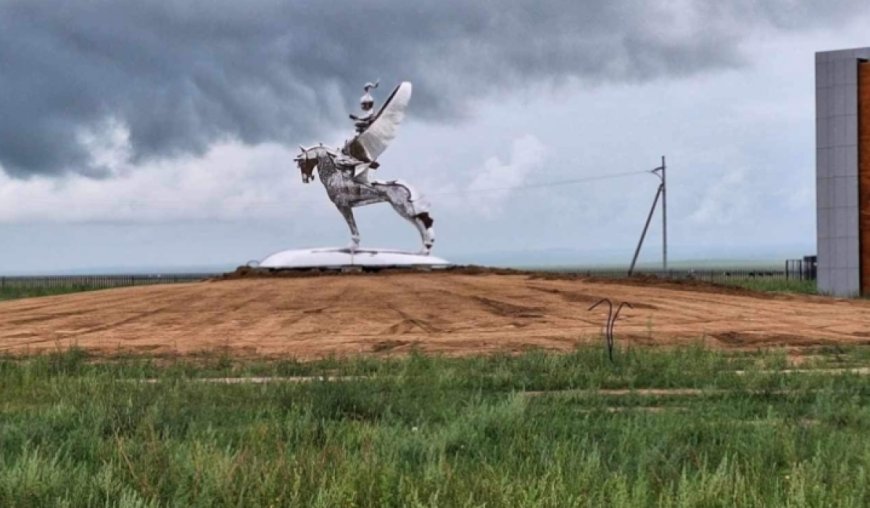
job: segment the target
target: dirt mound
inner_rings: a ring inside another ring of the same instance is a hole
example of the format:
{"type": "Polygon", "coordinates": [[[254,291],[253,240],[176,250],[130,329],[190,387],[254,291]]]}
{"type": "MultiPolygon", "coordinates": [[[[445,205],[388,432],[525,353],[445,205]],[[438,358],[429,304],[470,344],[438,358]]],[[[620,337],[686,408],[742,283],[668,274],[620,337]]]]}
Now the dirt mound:
{"type": "Polygon", "coordinates": [[[0,303],[0,351],[19,354],[75,345],[101,353],[188,354],[225,347],[234,354],[314,358],[328,355],[405,353],[413,349],[455,355],[520,351],[536,347],[567,351],[578,343],[599,341],[606,308],[586,309],[601,298],[633,303],[634,309],[624,309],[616,326],[617,344],[670,345],[703,341],[709,345],[730,348],[783,346],[799,348],[830,344],[870,344],[870,302],[817,297],[775,296],[700,283],[678,283],[656,280],[601,280],[572,275],[483,269],[472,267],[428,272],[400,271],[349,274],[271,273],[238,271],[225,279],[197,283],[116,289],[0,303]]]}

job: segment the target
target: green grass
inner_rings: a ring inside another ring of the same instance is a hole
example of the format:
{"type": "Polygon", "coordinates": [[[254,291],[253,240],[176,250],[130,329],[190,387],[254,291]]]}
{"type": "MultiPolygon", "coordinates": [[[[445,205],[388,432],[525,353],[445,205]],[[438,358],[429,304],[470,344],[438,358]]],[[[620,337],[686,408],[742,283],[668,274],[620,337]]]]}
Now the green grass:
{"type": "Polygon", "coordinates": [[[99,288],[86,285],[75,284],[71,285],[43,287],[10,286],[0,287],[0,301],[24,298],[48,296],[96,290],[99,288]]]}
{"type": "MultiPolygon", "coordinates": [[[[785,373],[788,364],[783,353],[721,353],[698,347],[670,350],[633,349],[619,352],[613,366],[599,348],[582,348],[571,354],[532,353],[456,359],[420,355],[391,359],[331,359],[310,363],[290,361],[236,361],[222,354],[193,360],[124,359],[96,362],[79,350],[33,358],[0,360],[0,506],[605,506],[866,506],[870,501],[870,384],[867,377],[848,373],[785,373]],[[232,384],[208,382],[203,379],[252,375],[282,377],[282,382],[232,384]],[[329,376],[330,380],[289,381],[289,376],[329,376]],[[693,389],[652,394],[643,388],[693,389]]],[[[801,368],[870,365],[868,348],[825,350],[801,368]]]]}
{"type": "Polygon", "coordinates": [[[757,291],[806,294],[818,294],[817,288],[815,280],[801,280],[791,279],[787,280],[768,278],[753,278],[739,279],[736,278],[732,279],[723,279],[722,283],[728,285],[735,286],[757,291]]]}

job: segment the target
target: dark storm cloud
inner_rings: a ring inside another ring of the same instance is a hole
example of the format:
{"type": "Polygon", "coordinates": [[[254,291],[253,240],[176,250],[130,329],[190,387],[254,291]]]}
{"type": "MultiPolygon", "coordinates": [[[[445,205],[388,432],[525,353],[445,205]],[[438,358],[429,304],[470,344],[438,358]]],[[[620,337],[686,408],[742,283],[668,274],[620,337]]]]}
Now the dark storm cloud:
{"type": "Polygon", "coordinates": [[[93,158],[82,136],[97,135],[114,121],[128,127],[134,161],[201,153],[214,141],[231,137],[250,143],[273,141],[292,143],[343,121],[344,109],[354,106],[362,83],[380,77],[387,87],[404,78],[415,82],[414,116],[436,120],[455,117],[468,100],[537,83],[562,82],[574,78],[587,83],[638,82],[668,76],[685,76],[741,64],[740,40],[752,29],[800,29],[814,24],[835,23],[866,1],[819,4],[784,0],[719,2],[689,1],[661,2],[658,7],[644,1],[429,1],[387,0],[337,2],[246,0],[135,0],[0,0],[0,165],[12,175],[80,173],[98,176],[104,171],[93,158]]]}

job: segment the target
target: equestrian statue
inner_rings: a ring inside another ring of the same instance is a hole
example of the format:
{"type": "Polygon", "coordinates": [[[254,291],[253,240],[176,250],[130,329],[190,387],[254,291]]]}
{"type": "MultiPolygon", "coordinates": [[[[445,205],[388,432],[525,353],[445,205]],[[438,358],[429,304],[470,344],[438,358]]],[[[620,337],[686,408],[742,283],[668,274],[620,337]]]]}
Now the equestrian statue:
{"type": "Polygon", "coordinates": [[[351,233],[350,251],[354,252],[359,248],[360,237],[352,209],[356,207],[385,202],[389,203],[397,213],[416,227],[422,240],[422,254],[429,255],[435,239],[433,224],[428,205],[414,188],[400,180],[382,181],[369,179],[369,172],[379,167],[377,160],[394,138],[398,127],[404,117],[412,92],[411,82],[403,82],[396,87],[379,110],[374,114],[374,100],[370,92],[379,86],[376,82],[366,84],[360,102],[362,113],[358,115],[350,114],[356,129],[354,137],[345,143],[340,151],[323,145],[306,148],[300,146],[301,153],[295,158],[304,184],[313,181],[315,168],[329,197],[346,221],[351,233]]]}

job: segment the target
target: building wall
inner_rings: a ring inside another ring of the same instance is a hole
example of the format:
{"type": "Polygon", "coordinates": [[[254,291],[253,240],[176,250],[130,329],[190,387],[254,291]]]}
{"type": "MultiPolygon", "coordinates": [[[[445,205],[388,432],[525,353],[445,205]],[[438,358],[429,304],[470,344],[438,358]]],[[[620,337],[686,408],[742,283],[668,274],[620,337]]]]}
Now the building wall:
{"type": "Polygon", "coordinates": [[[870,59],[870,48],[821,52],[816,54],[816,149],[818,287],[820,291],[840,296],[855,296],[861,293],[861,247],[859,221],[859,150],[858,67],[861,59],[870,59]]]}

